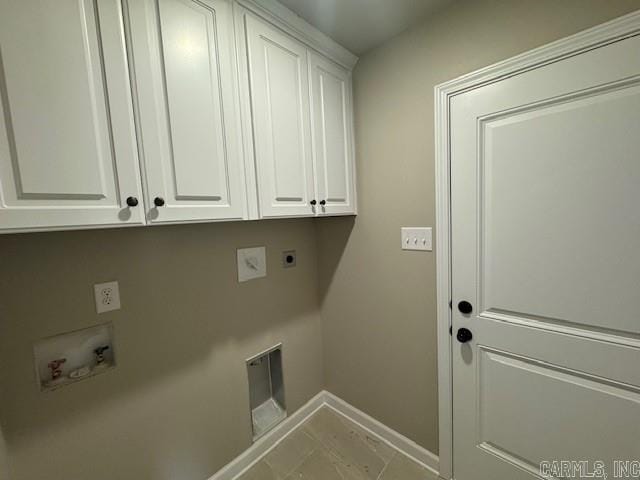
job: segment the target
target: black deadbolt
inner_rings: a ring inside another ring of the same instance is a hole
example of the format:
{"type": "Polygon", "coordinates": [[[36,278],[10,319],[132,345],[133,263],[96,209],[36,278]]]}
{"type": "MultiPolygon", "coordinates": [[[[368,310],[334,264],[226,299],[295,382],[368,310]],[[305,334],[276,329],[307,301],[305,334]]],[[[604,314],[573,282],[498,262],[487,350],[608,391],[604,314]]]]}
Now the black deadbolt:
{"type": "Polygon", "coordinates": [[[286,262],[290,264],[291,263],[293,263],[294,259],[293,255],[287,255],[286,258],[286,262]]]}
{"type": "Polygon", "coordinates": [[[154,201],[154,205],[157,207],[161,207],[165,205],[165,202],[163,198],[159,197],[155,197],[154,201]]]}
{"type": "Polygon", "coordinates": [[[136,197],[131,196],[127,198],[126,201],[127,206],[131,207],[135,207],[138,205],[138,201],[136,197]]]}
{"type": "Polygon", "coordinates": [[[318,202],[314,199],[310,201],[310,204],[313,206],[315,206],[317,203],[318,202]]]}
{"type": "Polygon", "coordinates": [[[321,206],[325,206],[326,204],[326,200],[322,200],[319,202],[321,206]]]}
{"type": "Polygon", "coordinates": [[[465,328],[460,328],[457,333],[456,337],[459,342],[462,343],[466,343],[470,341],[473,337],[472,333],[469,329],[465,328]]]}
{"type": "Polygon", "coordinates": [[[473,308],[471,304],[467,301],[464,301],[464,300],[459,302],[458,307],[459,311],[464,314],[469,314],[472,312],[473,308]]]}

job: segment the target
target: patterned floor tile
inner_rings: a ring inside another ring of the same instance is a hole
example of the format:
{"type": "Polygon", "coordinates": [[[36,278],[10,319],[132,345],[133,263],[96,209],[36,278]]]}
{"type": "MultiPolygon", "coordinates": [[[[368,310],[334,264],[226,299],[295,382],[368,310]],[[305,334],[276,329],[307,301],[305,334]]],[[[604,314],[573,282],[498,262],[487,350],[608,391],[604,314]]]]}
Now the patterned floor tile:
{"type": "Polygon", "coordinates": [[[437,480],[434,476],[426,469],[384,442],[328,407],[323,407],[315,413],[307,421],[292,432],[260,461],[236,480],[437,480]]]}
{"type": "Polygon", "coordinates": [[[303,462],[310,454],[320,446],[319,442],[306,433],[303,428],[295,430],[271,451],[266,456],[264,460],[277,474],[284,478],[303,462]]]}
{"type": "Polygon", "coordinates": [[[437,480],[437,477],[423,467],[404,455],[399,453],[393,457],[380,476],[379,480],[437,480]]]}
{"type": "Polygon", "coordinates": [[[349,469],[357,468],[366,479],[375,480],[393,455],[393,450],[383,442],[373,437],[340,415],[327,408],[323,408],[316,413],[303,427],[306,431],[323,445],[329,452],[342,461],[345,467],[349,469]]]}

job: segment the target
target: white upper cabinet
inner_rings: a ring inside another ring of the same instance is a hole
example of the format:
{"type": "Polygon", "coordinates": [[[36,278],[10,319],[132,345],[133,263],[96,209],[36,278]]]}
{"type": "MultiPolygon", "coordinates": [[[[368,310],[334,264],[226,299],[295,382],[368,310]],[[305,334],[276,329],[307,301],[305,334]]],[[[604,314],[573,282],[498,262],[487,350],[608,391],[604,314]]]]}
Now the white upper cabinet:
{"type": "Polygon", "coordinates": [[[356,206],[352,119],[351,71],[357,58],[274,0],[0,0],[0,233],[133,225],[355,214],[356,206]]]}
{"type": "Polygon", "coordinates": [[[252,122],[245,121],[245,149],[249,159],[247,172],[254,168],[257,197],[254,201],[259,206],[249,215],[259,218],[269,217],[343,215],[356,213],[356,206],[352,116],[351,71],[344,64],[352,67],[357,59],[336,44],[330,45],[339,60],[335,62],[311,48],[310,44],[323,46],[301,32],[301,25],[294,19],[288,19],[295,28],[290,28],[268,16],[264,18],[254,12],[265,14],[249,1],[242,1],[248,8],[239,7],[236,17],[236,27],[238,34],[239,56],[246,59],[246,64],[240,63],[241,87],[245,117],[251,117],[252,122]],[[246,142],[251,133],[253,142],[246,142]]]}
{"type": "Polygon", "coordinates": [[[261,217],[302,216],[315,216],[316,208],[311,204],[315,202],[312,144],[311,139],[309,81],[307,49],[303,44],[269,24],[247,13],[244,17],[245,22],[250,88],[250,97],[253,119],[254,152],[257,175],[257,186],[261,217]]]}
{"type": "Polygon", "coordinates": [[[246,201],[235,66],[233,23],[230,3],[226,0],[137,0],[130,3],[131,38],[138,99],[142,152],[148,208],[147,219],[151,222],[199,221],[244,218],[246,201]]]}
{"type": "Polygon", "coordinates": [[[140,224],[144,222],[131,95],[120,1],[60,0],[0,0],[0,49],[2,56],[0,67],[0,232],[45,229],[78,228],[103,225],[140,224]],[[137,206],[127,207],[127,197],[132,204],[139,202],[137,206]]]}
{"type": "Polygon", "coordinates": [[[351,77],[350,72],[322,56],[312,53],[310,57],[313,139],[315,157],[316,187],[318,202],[318,215],[326,215],[355,214],[355,194],[352,122],[351,77]]]}

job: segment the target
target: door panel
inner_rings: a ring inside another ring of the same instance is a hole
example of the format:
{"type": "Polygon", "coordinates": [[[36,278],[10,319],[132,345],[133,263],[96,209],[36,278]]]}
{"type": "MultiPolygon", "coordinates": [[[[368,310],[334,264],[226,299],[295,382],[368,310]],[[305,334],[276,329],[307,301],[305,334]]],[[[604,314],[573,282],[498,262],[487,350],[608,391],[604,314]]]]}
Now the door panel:
{"type": "Polygon", "coordinates": [[[511,463],[537,475],[541,462],[554,459],[599,460],[612,467],[614,459],[635,458],[640,436],[640,422],[629,422],[629,418],[640,418],[640,389],[621,383],[616,383],[579,371],[572,370],[537,359],[514,355],[484,347],[478,347],[480,387],[478,397],[479,432],[478,444],[480,449],[506,463],[511,463]],[[614,411],[616,415],[593,415],[603,409],[614,411]],[[580,441],[566,441],[569,436],[580,441]]]}
{"type": "Polygon", "coordinates": [[[562,460],[605,462],[611,476],[613,460],[634,460],[640,457],[640,427],[628,419],[640,417],[640,318],[634,306],[640,283],[640,260],[634,248],[640,243],[640,214],[636,211],[640,198],[640,138],[637,134],[640,117],[640,38],[632,37],[453,97],[451,104],[452,301],[469,300],[475,308],[470,315],[453,311],[453,334],[463,327],[472,331],[473,339],[466,343],[455,342],[453,352],[454,475],[457,480],[485,479],[504,480],[539,478],[539,462],[562,460]]]}
{"type": "Polygon", "coordinates": [[[527,316],[561,320],[590,328],[640,333],[640,325],[634,299],[640,288],[640,258],[631,239],[640,239],[640,189],[640,164],[636,155],[640,148],[640,137],[634,132],[640,124],[640,85],[628,84],[623,87],[606,88],[566,101],[547,103],[481,120],[480,143],[483,147],[481,180],[483,221],[482,292],[482,309],[512,312],[527,316]]]}
{"type": "Polygon", "coordinates": [[[250,15],[245,15],[254,133],[255,156],[257,165],[260,208],[262,217],[293,216],[309,216],[315,213],[310,203],[314,195],[311,141],[307,51],[301,43],[250,15]]]}
{"type": "Polygon", "coordinates": [[[332,61],[315,54],[311,54],[311,71],[313,126],[316,173],[316,180],[318,200],[327,202],[319,207],[320,213],[330,215],[355,213],[353,142],[352,134],[351,79],[350,72],[336,65],[332,61]]]}
{"type": "Polygon", "coordinates": [[[0,4],[0,43],[2,54],[0,66],[0,177],[2,196],[0,211],[0,230],[7,231],[30,228],[71,228],[89,225],[143,223],[142,206],[127,209],[125,201],[128,196],[141,197],[129,81],[126,59],[121,7],[118,1],[93,2],[88,0],[64,1],[32,0],[17,2],[3,0],[0,4]]]}
{"type": "Polygon", "coordinates": [[[233,219],[243,218],[245,202],[237,95],[235,87],[231,8],[226,0],[146,0],[130,4],[131,27],[135,61],[149,206],[148,216],[152,222],[164,222],[233,219]],[[157,196],[165,200],[164,206],[156,207],[152,203],[157,196]]]}

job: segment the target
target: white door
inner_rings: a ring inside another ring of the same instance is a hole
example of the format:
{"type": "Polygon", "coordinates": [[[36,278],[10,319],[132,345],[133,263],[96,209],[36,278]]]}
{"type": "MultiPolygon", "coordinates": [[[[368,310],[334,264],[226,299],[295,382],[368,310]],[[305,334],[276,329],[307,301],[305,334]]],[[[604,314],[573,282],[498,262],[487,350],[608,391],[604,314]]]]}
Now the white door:
{"type": "Polygon", "coordinates": [[[145,170],[148,216],[150,222],[199,221],[243,218],[245,210],[245,197],[238,102],[236,89],[233,29],[230,3],[226,0],[140,0],[130,2],[131,31],[140,117],[142,148],[145,170]]]}
{"type": "Polygon", "coordinates": [[[88,0],[0,0],[0,228],[2,232],[44,228],[56,229],[98,225],[142,224],[144,220],[128,70],[121,7],[119,0],[92,1],[88,0]]]}
{"type": "Polygon", "coordinates": [[[581,467],[592,473],[603,466],[614,479],[614,460],[640,460],[640,282],[640,37],[631,37],[454,97],[451,102],[453,355],[454,476],[458,480],[511,480],[539,478],[540,463],[553,478],[570,478],[567,472],[557,472],[561,461],[588,461],[581,467]],[[464,315],[457,303],[469,301],[473,312],[464,315]]]}
{"type": "Polygon", "coordinates": [[[318,210],[320,215],[355,214],[354,162],[353,155],[351,85],[351,73],[327,59],[316,54],[310,54],[313,138],[315,156],[316,188],[318,200],[318,210]]]}
{"type": "Polygon", "coordinates": [[[310,216],[316,214],[313,178],[313,167],[311,141],[307,50],[304,45],[282,32],[250,15],[246,15],[246,26],[250,84],[259,203],[261,217],[298,216],[310,216]]]}

